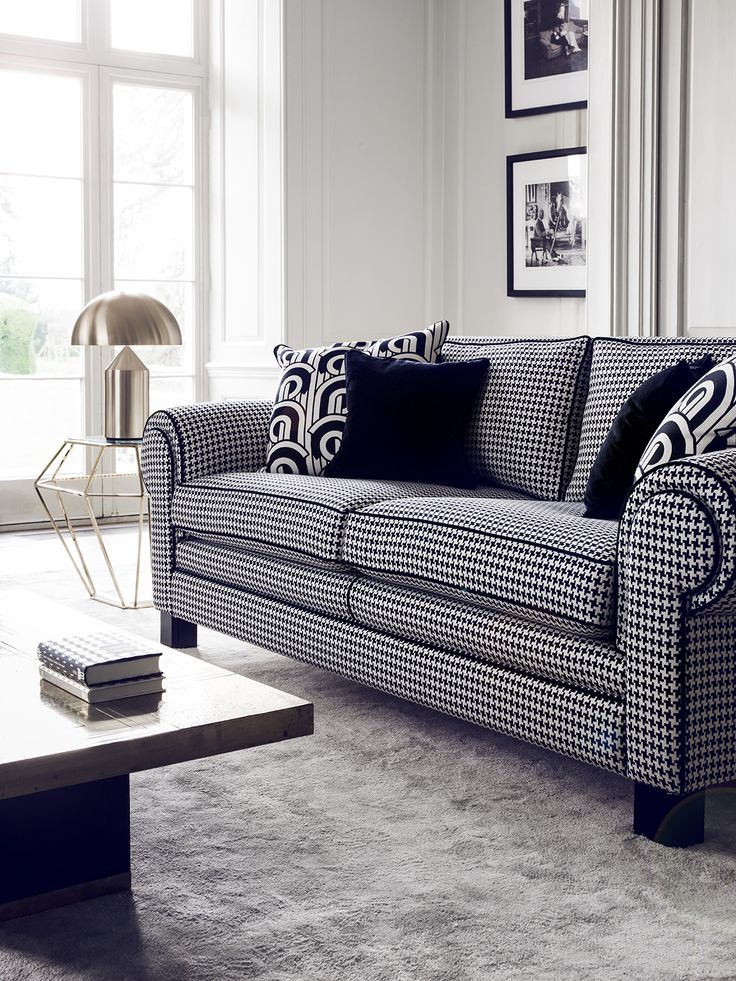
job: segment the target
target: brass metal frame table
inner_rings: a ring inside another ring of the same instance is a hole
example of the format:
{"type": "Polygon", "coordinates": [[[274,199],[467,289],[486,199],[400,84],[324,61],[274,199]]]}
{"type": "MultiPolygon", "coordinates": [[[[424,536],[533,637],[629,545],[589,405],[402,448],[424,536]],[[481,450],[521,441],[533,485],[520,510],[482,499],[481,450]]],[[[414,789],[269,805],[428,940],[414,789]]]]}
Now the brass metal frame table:
{"type": "MultiPolygon", "coordinates": [[[[39,639],[100,630],[100,622],[27,593],[7,591],[0,593],[0,921],[131,888],[130,845],[129,774],[150,769],[311,734],[313,730],[313,704],[222,669],[190,655],[162,647],[165,693],[90,705],[40,679],[35,651],[39,639]]],[[[149,851],[145,860],[155,862],[149,851]]]]}
{"type": "Polygon", "coordinates": [[[97,601],[123,609],[134,609],[152,606],[151,600],[139,600],[145,515],[148,529],[148,545],[150,554],[150,500],[143,484],[140,454],[143,439],[112,440],[99,436],[67,438],[35,480],[34,487],[45,512],[90,597],[97,601]],[[127,603],[104,540],[92,503],[96,499],[137,500],[137,544],[133,601],[127,603]],[[72,497],[83,503],[109,573],[116,599],[99,593],[83,553],[72,517],[65,503],[66,497],[72,497]],[[133,449],[136,467],[133,473],[106,473],[100,470],[105,450],[120,448],[133,449]],[[87,474],[70,474],[63,472],[75,446],[95,449],[94,461],[87,474]],[[104,485],[133,476],[137,485],[136,492],[117,491],[104,485]],[[60,519],[55,518],[41,491],[54,494],[61,512],[60,519]]]}

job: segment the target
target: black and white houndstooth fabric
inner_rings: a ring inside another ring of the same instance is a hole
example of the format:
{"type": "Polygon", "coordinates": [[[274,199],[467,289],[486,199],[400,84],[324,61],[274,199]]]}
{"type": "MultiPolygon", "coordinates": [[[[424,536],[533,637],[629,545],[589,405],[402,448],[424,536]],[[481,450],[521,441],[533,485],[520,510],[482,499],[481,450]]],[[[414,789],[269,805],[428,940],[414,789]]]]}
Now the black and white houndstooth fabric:
{"type": "Polygon", "coordinates": [[[294,554],[304,561],[337,562],[342,560],[341,547],[345,520],[349,514],[375,503],[398,498],[445,497],[456,496],[493,497],[506,493],[493,488],[465,489],[411,482],[338,478],[330,479],[314,476],[246,472],[213,475],[178,488],[175,492],[172,509],[172,521],[179,531],[240,540],[241,544],[272,554],[294,554]]]}
{"type": "Polygon", "coordinates": [[[347,517],[342,552],[345,561],[371,577],[458,598],[526,619],[586,636],[605,637],[613,634],[615,619],[617,523],[582,518],[582,506],[560,502],[429,498],[421,500],[404,499],[375,504],[347,517]]]}
{"type": "Polygon", "coordinates": [[[185,480],[210,474],[213,470],[256,469],[264,463],[271,404],[265,401],[246,401],[242,402],[203,403],[154,413],[146,424],[141,455],[143,479],[151,500],[152,572],[154,603],[159,610],[170,612],[169,584],[175,561],[176,539],[172,521],[171,507],[176,486],[185,480]]]}
{"type": "Polygon", "coordinates": [[[273,404],[260,400],[199,403],[156,412],[148,420],[144,437],[151,431],[158,431],[165,435],[171,446],[174,457],[176,485],[219,472],[258,470],[265,462],[267,442],[267,428],[273,404]]]}
{"type": "Polygon", "coordinates": [[[324,568],[309,564],[295,562],[293,556],[287,559],[237,547],[190,538],[178,542],[176,565],[178,570],[209,580],[278,600],[288,599],[295,606],[345,619],[351,619],[350,604],[350,589],[358,575],[355,571],[339,567],[324,568]]]}
{"type": "Polygon", "coordinates": [[[574,466],[587,384],[590,341],[588,337],[554,339],[450,338],[443,347],[441,361],[459,361],[488,358],[490,366],[476,409],[467,444],[469,459],[480,479],[521,490],[539,498],[557,500],[562,498],[574,466]]]}
{"type": "Polygon", "coordinates": [[[350,568],[318,568],[232,546],[218,545],[190,538],[177,545],[177,571],[273,599],[332,616],[402,638],[467,655],[584,690],[621,698],[624,694],[625,662],[616,648],[610,643],[592,641],[466,603],[366,578],[350,568]]]}
{"type": "Polygon", "coordinates": [[[625,692],[625,660],[613,644],[595,641],[525,621],[516,616],[501,614],[475,605],[359,576],[350,587],[350,613],[358,624],[396,636],[489,661],[501,666],[585,690],[622,698],[625,692]]]}
{"type": "Polygon", "coordinates": [[[345,354],[348,350],[360,350],[376,358],[396,358],[424,363],[436,363],[450,328],[448,321],[439,321],[424,329],[381,340],[340,342],[325,347],[295,350],[285,345],[278,345],[274,353],[282,372],[269,426],[269,445],[266,469],[273,473],[320,475],[335,455],[341,443],[347,412],[345,354]]]}
{"type": "Polygon", "coordinates": [[[171,515],[171,505],[173,497],[176,463],[170,441],[161,430],[153,427],[146,429],[141,454],[141,468],[146,488],[150,497],[151,569],[154,606],[161,611],[170,612],[170,582],[175,564],[175,535],[171,515]]]}
{"type": "Polygon", "coordinates": [[[177,572],[172,581],[173,607],[176,615],[285,655],[323,667],[361,683],[619,773],[625,772],[624,706],[621,701],[536,678],[483,661],[400,638],[177,572]]]}
{"type": "Polygon", "coordinates": [[[662,466],[634,487],[621,522],[618,646],[627,660],[627,738],[630,776],[674,793],[695,790],[736,779],[736,450],[728,450],[662,466]]]}
{"type": "Polygon", "coordinates": [[[678,338],[596,338],[592,341],[592,356],[587,400],[585,404],[577,461],[566,495],[566,500],[582,502],[589,476],[596,456],[617,414],[626,400],[640,384],[653,374],[683,359],[696,360],[710,353],[716,363],[736,353],[736,342],[722,338],[708,339],[678,338]]]}

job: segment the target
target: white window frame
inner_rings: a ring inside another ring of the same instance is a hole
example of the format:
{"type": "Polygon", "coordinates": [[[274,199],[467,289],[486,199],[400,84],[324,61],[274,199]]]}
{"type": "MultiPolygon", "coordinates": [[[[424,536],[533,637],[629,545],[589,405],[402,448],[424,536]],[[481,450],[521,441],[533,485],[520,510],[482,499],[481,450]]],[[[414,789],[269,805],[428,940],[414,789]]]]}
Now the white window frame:
{"type": "MultiPolygon", "coordinates": [[[[109,42],[110,31],[109,0],[81,0],[81,42],[64,42],[0,34],[0,66],[81,78],[83,87],[84,283],[84,302],[113,287],[113,208],[112,87],[115,81],[183,88],[192,92],[194,111],[194,280],[194,363],[191,369],[152,370],[152,377],[193,378],[194,401],[206,398],[207,317],[209,288],[207,136],[209,127],[207,85],[208,45],[207,22],[208,0],[194,0],[193,57],[137,53],[112,48],[109,42]]],[[[85,394],[84,424],[88,433],[102,432],[103,371],[113,355],[112,348],[84,348],[85,394]]],[[[43,514],[33,492],[32,479],[0,479],[0,491],[6,503],[0,509],[0,525],[13,526],[43,522],[43,514]]],[[[56,447],[49,446],[49,457],[56,447]]]]}
{"type": "Polygon", "coordinates": [[[77,42],[68,42],[4,34],[0,34],[0,53],[36,58],[50,58],[56,61],[71,61],[77,64],[86,64],[103,67],[140,69],[182,75],[206,77],[208,60],[207,0],[192,0],[194,17],[193,40],[193,57],[133,52],[114,48],[110,44],[110,11],[109,0],[80,0],[81,40],[77,42]]]}

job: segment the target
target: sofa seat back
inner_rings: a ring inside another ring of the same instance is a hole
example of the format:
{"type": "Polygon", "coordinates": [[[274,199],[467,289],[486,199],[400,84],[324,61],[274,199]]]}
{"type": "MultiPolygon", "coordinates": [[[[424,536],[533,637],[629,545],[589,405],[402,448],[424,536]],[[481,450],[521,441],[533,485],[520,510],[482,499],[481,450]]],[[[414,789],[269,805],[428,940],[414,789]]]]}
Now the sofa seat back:
{"type": "Polygon", "coordinates": [[[593,339],[587,398],[583,415],[577,460],[566,494],[567,501],[582,501],[587,483],[594,461],[615,417],[627,399],[640,384],[653,374],[682,360],[696,360],[710,353],[715,364],[736,353],[736,341],[723,338],[597,338],[593,339]]]}
{"type": "Polygon", "coordinates": [[[442,360],[452,362],[487,357],[490,367],[476,407],[467,442],[469,457],[479,480],[519,490],[537,498],[559,501],[563,497],[577,456],[579,433],[588,377],[590,338],[525,339],[457,337],[448,339],[442,350],[442,360]]]}

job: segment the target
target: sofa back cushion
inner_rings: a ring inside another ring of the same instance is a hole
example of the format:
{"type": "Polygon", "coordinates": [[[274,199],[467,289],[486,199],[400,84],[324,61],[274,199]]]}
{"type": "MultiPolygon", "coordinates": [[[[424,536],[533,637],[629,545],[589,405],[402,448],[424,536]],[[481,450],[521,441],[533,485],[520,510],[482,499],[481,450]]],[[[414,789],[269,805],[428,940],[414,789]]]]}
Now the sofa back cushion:
{"type": "Polygon", "coordinates": [[[600,338],[593,338],[588,395],[584,410],[577,462],[565,496],[568,501],[582,501],[593,463],[618,412],[634,390],[653,374],[684,359],[695,361],[707,354],[717,363],[736,353],[736,342],[725,338],[600,338]]]}
{"type": "Polygon", "coordinates": [[[476,406],[469,432],[467,446],[468,457],[479,480],[520,490],[542,499],[559,500],[563,496],[575,462],[588,373],[590,337],[525,339],[450,337],[443,347],[441,361],[464,361],[482,358],[489,360],[489,369],[476,406]]]}

